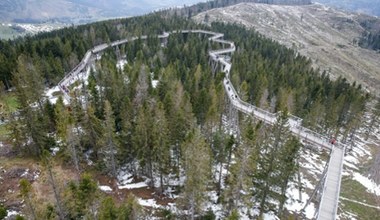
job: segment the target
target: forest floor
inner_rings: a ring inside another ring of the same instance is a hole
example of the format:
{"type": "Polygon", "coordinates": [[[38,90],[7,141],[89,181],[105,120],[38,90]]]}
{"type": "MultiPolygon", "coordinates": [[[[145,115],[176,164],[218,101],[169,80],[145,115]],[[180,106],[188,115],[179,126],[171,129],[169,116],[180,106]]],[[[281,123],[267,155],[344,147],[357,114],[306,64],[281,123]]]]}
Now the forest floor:
{"type": "MultiPolygon", "coordinates": [[[[40,212],[49,203],[54,204],[55,200],[52,188],[49,182],[43,167],[39,160],[32,158],[19,157],[12,149],[12,146],[8,143],[2,142],[0,149],[0,201],[8,210],[13,215],[20,213],[25,213],[23,200],[20,196],[19,187],[19,182],[23,177],[32,183],[32,198],[40,212]]],[[[92,166],[82,163],[83,168],[93,177],[98,186],[100,192],[104,193],[114,198],[117,203],[125,202],[131,193],[138,199],[138,202],[146,208],[147,213],[152,213],[152,208],[157,208],[164,207],[171,203],[175,203],[175,199],[159,194],[156,189],[148,187],[141,178],[133,176],[131,176],[131,180],[127,187],[120,187],[118,180],[107,175],[100,173],[92,166]]],[[[73,166],[64,164],[58,153],[54,162],[53,169],[54,177],[57,182],[62,193],[64,189],[70,181],[76,180],[77,176],[76,172],[73,166]]]]}
{"type": "Polygon", "coordinates": [[[312,60],[314,67],[328,72],[333,79],[339,76],[344,76],[351,82],[356,82],[362,84],[363,88],[367,89],[377,95],[380,90],[380,52],[361,48],[357,43],[364,30],[360,23],[366,19],[376,19],[380,21],[378,18],[335,10],[322,5],[316,4],[305,6],[285,6],[249,3],[243,3],[227,7],[215,9],[198,14],[193,18],[198,22],[204,22],[206,14],[208,15],[208,23],[215,21],[220,21],[239,24],[254,29],[260,33],[288,47],[294,49],[312,60]]]}

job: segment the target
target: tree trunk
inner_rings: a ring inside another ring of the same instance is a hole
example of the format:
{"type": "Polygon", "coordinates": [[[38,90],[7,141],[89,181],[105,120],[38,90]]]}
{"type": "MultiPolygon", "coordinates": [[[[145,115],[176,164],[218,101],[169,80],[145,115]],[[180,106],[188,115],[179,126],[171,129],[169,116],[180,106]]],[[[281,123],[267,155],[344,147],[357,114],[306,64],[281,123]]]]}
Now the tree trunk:
{"type": "Polygon", "coordinates": [[[111,162],[112,175],[115,179],[117,176],[116,166],[115,157],[115,148],[111,140],[109,142],[110,150],[111,154],[110,152],[111,162]]]}
{"type": "Polygon", "coordinates": [[[28,195],[25,197],[27,201],[26,200],[28,207],[29,205],[29,208],[31,212],[33,220],[37,220],[37,217],[33,206],[31,200],[30,195],[28,195]]]}
{"type": "Polygon", "coordinates": [[[227,168],[226,166],[227,173],[227,177],[228,175],[228,173],[231,160],[232,154],[232,146],[229,150],[228,155],[227,166],[226,164],[227,168]]]}
{"type": "Polygon", "coordinates": [[[58,211],[59,217],[60,220],[64,220],[65,218],[64,211],[63,213],[62,205],[59,194],[58,189],[54,180],[52,171],[50,166],[48,164],[48,172],[51,184],[53,189],[54,195],[56,199],[58,211]]]}
{"type": "Polygon", "coordinates": [[[223,164],[221,161],[220,166],[219,172],[218,185],[218,195],[219,195],[221,194],[221,190],[222,186],[221,188],[222,176],[223,164]]]}
{"type": "Polygon", "coordinates": [[[266,201],[267,193],[267,183],[263,193],[260,203],[260,211],[259,216],[261,217],[264,213],[264,209],[266,201]]]}
{"type": "Polygon", "coordinates": [[[161,170],[163,170],[161,166],[160,169],[160,192],[162,195],[164,191],[163,180],[163,171],[161,170]]]}
{"type": "MultiPolygon", "coordinates": [[[[195,218],[195,203],[194,199],[195,201],[194,195],[192,195],[191,198],[190,206],[191,206],[190,208],[191,220],[194,220],[195,218]]],[[[191,193],[193,194],[195,193],[191,193]]]]}

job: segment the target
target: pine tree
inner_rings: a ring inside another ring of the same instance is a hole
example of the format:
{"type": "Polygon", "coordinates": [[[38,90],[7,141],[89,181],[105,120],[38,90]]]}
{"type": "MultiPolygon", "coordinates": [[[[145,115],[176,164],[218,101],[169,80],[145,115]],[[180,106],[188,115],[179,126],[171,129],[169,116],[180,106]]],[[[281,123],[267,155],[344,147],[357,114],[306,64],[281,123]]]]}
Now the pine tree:
{"type": "Polygon", "coordinates": [[[102,202],[99,209],[99,220],[106,220],[117,219],[118,215],[118,210],[112,198],[112,197],[107,196],[102,202]]]}
{"type": "Polygon", "coordinates": [[[152,176],[152,158],[150,140],[150,118],[151,116],[147,106],[145,105],[139,109],[136,120],[134,128],[132,139],[133,146],[137,153],[136,157],[137,157],[143,170],[143,173],[148,175],[150,179],[152,176]]]}
{"type": "Polygon", "coordinates": [[[249,195],[252,188],[252,182],[250,178],[252,174],[256,172],[257,148],[257,132],[261,124],[258,124],[256,128],[254,128],[252,122],[245,122],[243,132],[243,138],[242,136],[241,144],[236,147],[235,153],[236,163],[233,164],[230,169],[230,174],[228,178],[228,182],[229,184],[224,196],[227,201],[227,207],[226,209],[229,214],[232,214],[232,211],[236,209],[240,206],[244,206],[249,207],[251,203],[250,199],[245,195],[249,195]]]}
{"type": "Polygon", "coordinates": [[[69,182],[65,195],[65,207],[67,207],[68,213],[67,218],[78,219],[82,218],[87,215],[91,220],[96,216],[97,210],[92,210],[93,208],[97,209],[95,204],[97,203],[97,196],[96,194],[97,190],[97,185],[95,181],[94,183],[93,177],[86,173],[83,174],[78,182],[69,182]]]}
{"type": "Polygon", "coordinates": [[[98,159],[100,146],[100,142],[101,138],[103,135],[104,130],[102,126],[101,122],[96,116],[94,110],[92,106],[88,106],[82,124],[84,132],[83,138],[85,143],[91,148],[93,149],[95,153],[96,159],[98,159]]]}
{"type": "Polygon", "coordinates": [[[113,114],[110,103],[109,103],[107,99],[105,103],[104,122],[104,131],[103,136],[101,142],[103,146],[102,147],[101,151],[104,156],[103,160],[106,161],[107,170],[110,172],[113,177],[117,177],[117,165],[116,156],[118,153],[118,147],[119,149],[118,143],[115,137],[115,122],[113,114]]]}
{"type": "Polygon", "coordinates": [[[280,188],[279,206],[279,210],[278,212],[281,217],[284,207],[284,205],[287,199],[286,192],[290,181],[298,171],[298,165],[297,161],[298,161],[301,144],[295,137],[292,137],[286,141],[280,150],[279,154],[278,165],[278,172],[280,173],[279,180],[278,184],[280,188]]]}
{"type": "Polygon", "coordinates": [[[25,140],[32,140],[28,145],[28,150],[31,155],[39,156],[46,145],[47,141],[47,135],[48,130],[47,121],[43,113],[42,90],[43,92],[43,81],[37,69],[29,58],[21,54],[18,61],[17,70],[14,74],[14,84],[16,88],[16,95],[19,103],[20,117],[12,122],[17,124],[11,127],[15,129],[19,128],[22,132],[17,132],[15,143],[19,146],[27,143],[21,143],[25,140]],[[22,126],[16,126],[20,122],[22,126]],[[32,106],[38,106],[35,108],[32,106]]]}
{"type": "Polygon", "coordinates": [[[202,205],[205,198],[205,192],[207,188],[207,184],[210,178],[210,150],[205,141],[201,135],[199,130],[196,129],[189,133],[182,147],[183,149],[183,160],[186,179],[185,183],[184,190],[181,196],[183,203],[189,212],[189,218],[193,220],[196,214],[200,213],[202,210],[202,205]]]}
{"type": "Polygon", "coordinates": [[[374,108],[373,108],[371,113],[372,115],[371,120],[368,127],[367,128],[365,133],[366,135],[366,141],[369,137],[370,133],[374,127],[379,124],[380,116],[380,99],[378,99],[376,104],[374,108]]]}
{"type": "Polygon", "coordinates": [[[68,152],[71,157],[73,163],[75,167],[78,179],[79,180],[81,170],[80,167],[80,154],[81,150],[79,138],[77,133],[79,133],[75,131],[79,129],[72,126],[68,126],[67,129],[66,134],[67,132],[65,141],[66,143],[68,152]],[[78,150],[79,148],[79,152],[78,150]]]}
{"type": "Polygon", "coordinates": [[[118,220],[124,220],[143,219],[144,217],[144,213],[143,209],[136,199],[134,195],[133,197],[133,194],[129,194],[126,202],[119,207],[119,213],[118,220]]]}
{"type": "Polygon", "coordinates": [[[63,102],[63,101],[62,97],[59,97],[55,105],[55,109],[54,110],[56,117],[56,122],[55,120],[56,125],[57,135],[64,141],[66,140],[67,130],[71,120],[70,114],[65,105],[63,102]]]}
{"type": "Polygon", "coordinates": [[[163,104],[160,101],[155,108],[154,119],[152,131],[153,147],[153,152],[154,160],[157,164],[157,168],[160,178],[160,190],[162,194],[164,190],[164,175],[169,173],[171,155],[169,141],[169,132],[168,123],[166,118],[163,104]]]}
{"type": "Polygon", "coordinates": [[[286,109],[279,113],[277,117],[277,121],[269,133],[267,132],[264,137],[264,141],[261,147],[257,167],[257,171],[253,177],[253,182],[256,188],[255,195],[260,203],[260,217],[265,212],[270,209],[275,209],[272,203],[268,202],[269,199],[279,201],[281,197],[281,193],[279,193],[277,189],[280,188],[280,184],[282,179],[280,175],[280,169],[282,165],[282,161],[279,160],[281,151],[282,148],[289,136],[289,132],[287,127],[288,115],[286,109]]]}

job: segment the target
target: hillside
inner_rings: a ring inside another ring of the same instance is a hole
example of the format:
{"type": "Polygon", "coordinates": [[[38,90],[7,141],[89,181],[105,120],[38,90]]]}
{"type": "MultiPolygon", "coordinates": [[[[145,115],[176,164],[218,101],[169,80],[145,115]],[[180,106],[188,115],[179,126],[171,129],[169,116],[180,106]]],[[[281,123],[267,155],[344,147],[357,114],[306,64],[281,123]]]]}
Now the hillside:
{"type": "MultiPolygon", "coordinates": [[[[328,71],[334,79],[342,75],[352,82],[356,81],[372,92],[378,93],[380,89],[380,53],[374,51],[361,48],[357,44],[365,29],[362,25],[363,21],[369,17],[352,13],[348,13],[317,4],[302,6],[284,6],[248,3],[244,3],[224,8],[215,9],[199,14],[193,18],[199,22],[204,22],[206,15],[209,23],[215,21],[224,21],[232,23],[239,23],[247,27],[255,29],[262,34],[285,45],[290,48],[294,48],[302,54],[312,59],[315,67],[328,71]]],[[[377,18],[370,17],[372,20],[377,18]]]]}

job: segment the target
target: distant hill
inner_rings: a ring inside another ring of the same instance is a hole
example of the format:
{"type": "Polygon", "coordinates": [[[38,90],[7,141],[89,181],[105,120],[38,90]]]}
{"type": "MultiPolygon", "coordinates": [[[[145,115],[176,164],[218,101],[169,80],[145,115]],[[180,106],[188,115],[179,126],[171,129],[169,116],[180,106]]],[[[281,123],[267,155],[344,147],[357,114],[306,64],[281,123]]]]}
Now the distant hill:
{"type": "Polygon", "coordinates": [[[71,23],[84,23],[97,20],[114,17],[122,17],[140,15],[146,13],[162,8],[174,6],[180,6],[193,4],[202,0],[186,0],[182,1],[176,0],[46,0],[42,1],[38,0],[0,0],[0,21],[3,22],[30,23],[36,23],[40,22],[53,21],[71,23]]]}
{"type": "MultiPolygon", "coordinates": [[[[35,23],[51,21],[65,23],[86,23],[107,18],[132,16],[144,14],[158,9],[177,6],[191,5],[200,2],[205,2],[208,0],[42,0],[0,0],[0,22],[28,23],[35,23]]],[[[380,15],[380,0],[313,0],[315,1],[339,8],[343,8],[347,10],[362,12],[374,15],[380,15]]],[[[255,2],[281,4],[307,4],[312,0],[246,0],[255,2]]],[[[241,2],[235,0],[218,0],[219,3],[226,3],[241,2]]]]}
{"type": "Polygon", "coordinates": [[[380,16],[380,0],[315,0],[313,1],[317,2],[338,8],[356,12],[365,13],[371,15],[380,16]]]}
{"type": "Polygon", "coordinates": [[[302,54],[311,58],[315,67],[330,73],[333,78],[343,76],[352,82],[356,81],[376,94],[380,91],[380,53],[373,50],[366,49],[359,46],[360,42],[365,47],[371,48],[372,45],[364,45],[374,43],[367,40],[361,42],[362,36],[371,32],[375,33],[379,30],[380,24],[380,19],[374,17],[352,13],[334,9],[320,4],[316,4],[303,6],[287,6],[247,3],[243,3],[236,5],[210,10],[199,14],[194,17],[195,21],[210,23],[214,21],[221,21],[241,24],[249,28],[253,28],[262,34],[298,51],[302,54]]]}

